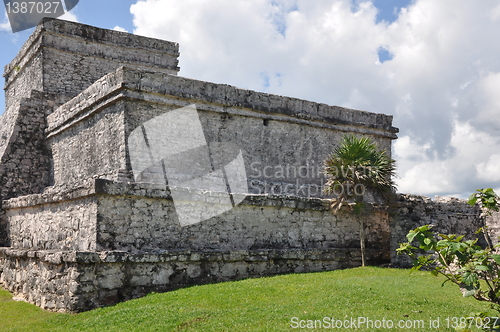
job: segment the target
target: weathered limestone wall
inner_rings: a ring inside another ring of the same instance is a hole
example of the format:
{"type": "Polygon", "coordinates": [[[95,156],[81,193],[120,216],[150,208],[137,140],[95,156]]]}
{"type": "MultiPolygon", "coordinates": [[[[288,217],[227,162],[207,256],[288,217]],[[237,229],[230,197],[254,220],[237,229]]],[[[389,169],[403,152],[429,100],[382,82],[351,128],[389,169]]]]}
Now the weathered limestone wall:
{"type": "MultiPolygon", "coordinates": [[[[0,198],[6,199],[22,195],[40,193],[50,184],[50,152],[45,144],[46,114],[53,110],[53,106],[47,102],[47,95],[33,90],[30,97],[20,99],[17,108],[11,107],[2,116],[3,123],[0,127],[0,198]]],[[[0,246],[10,246],[9,235],[9,227],[1,210],[0,215],[0,246]]]]}
{"type": "Polygon", "coordinates": [[[46,17],[38,26],[12,62],[5,67],[5,78],[6,102],[8,106],[16,103],[19,98],[28,97],[32,89],[69,97],[74,97],[101,77],[124,65],[139,68],[149,68],[159,72],[175,74],[179,71],[178,65],[179,47],[177,43],[143,37],[117,31],[102,29],[81,24],[46,17]]]}
{"type": "Polygon", "coordinates": [[[43,249],[58,249],[67,250],[76,249],[86,251],[96,250],[96,219],[97,203],[95,197],[85,197],[72,201],[64,201],[55,203],[51,203],[19,209],[11,209],[8,201],[5,205],[6,214],[10,227],[10,234],[11,246],[14,248],[30,248],[34,250],[43,249]]]}
{"type": "Polygon", "coordinates": [[[483,213],[483,217],[488,230],[490,239],[493,245],[500,243],[500,211],[498,212],[494,212],[490,215],[486,213],[483,213]]]}
{"type": "MultiPolygon", "coordinates": [[[[403,243],[407,242],[406,236],[409,231],[421,226],[428,224],[435,225],[434,230],[439,234],[450,234],[465,235],[469,238],[474,238],[479,237],[474,234],[479,228],[485,226],[485,221],[478,206],[471,207],[466,200],[461,200],[456,198],[442,197],[438,197],[434,200],[424,196],[412,195],[406,195],[399,196],[399,206],[391,220],[391,244],[390,249],[391,259],[391,263],[396,266],[405,267],[411,267],[411,262],[408,257],[401,255],[396,255],[396,249],[399,248],[399,243],[403,243]]],[[[481,234],[478,239],[484,244],[483,236],[481,234]]]]}
{"type": "Polygon", "coordinates": [[[12,129],[8,135],[9,139],[4,140],[3,152],[0,157],[0,195],[4,199],[29,194],[40,193],[49,185],[50,157],[50,153],[45,144],[46,114],[52,111],[51,107],[46,101],[46,95],[36,91],[32,91],[30,98],[24,98],[20,100],[20,104],[17,110],[17,116],[11,119],[12,129]]]}
{"type": "MultiPolygon", "coordinates": [[[[325,271],[360,266],[360,249],[294,250],[205,251],[193,251],[187,250],[154,252],[138,254],[123,252],[110,252],[40,251],[0,248],[0,281],[10,292],[46,310],[66,312],[79,312],[124,301],[146,295],[151,292],[162,292],[179,288],[189,285],[234,280],[251,277],[259,277],[285,273],[299,273],[325,271]]],[[[367,250],[369,260],[381,254],[379,250],[367,250]]]]}
{"type": "MultiPolygon", "coordinates": [[[[61,193],[25,196],[4,201],[13,247],[37,250],[48,249],[89,251],[116,250],[134,252],[159,249],[214,250],[303,249],[353,248],[359,246],[358,223],[348,211],[335,216],[328,208],[328,201],[324,200],[282,196],[250,195],[240,205],[223,214],[190,226],[180,227],[169,191],[148,186],[96,180],[89,182],[88,186],[61,193]]],[[[389,224],[387,212],[375,210],[367,225],[367,248],[386,249],[389,244],[389,224]]],[[[205,194],[207,200],[217,197],[217,193],[205,194]]]]}
{"type": "Polygon", "coordinates": [[[41,53],[36,51],[40,46],[40,41],[38,40],[34,43],[33,35],[24,46],[20,52],[20,53],[24,52],[25,56],[5,67],[4,78],[5,76],[5,84],[4,88],[5,92],[5,108],[7,112],[10,108],[17,109],[20,99],[30,97],[31,90],[44,91],[43,80],[43,66],[42,62],[43,57],[41,53]]]}
{"type": "Polygon", "coordinates": [[[178,65],[178,44],[170,42],[151,39],[125,33],[107,30],[99,31],[92,29],[92,36],[80,37],[80,40],[74,40],[74,36],[63,38],[61,34],[67,35],[72,32],[71,25],[69,29],[65,28],[67,24],[60,26],[54,34],[46,34],[44,39],[47,49],[44,53],[44,83],[49,93],[70,95],[75,96],[103,76],[124,65],[141,69],[147,69],[174,75],[179,71],[178,65]]]}
{"type": "MultiPolygon", "coordinates": [[[[372,138],[388,151],[397,130],[391,126],[392,117],[335,107],[286,97],[277,96],[240,89],[230,86],[198,81],[170,75],[126,68],[122,68],[99,80],[77,97],[59,108],[48,117],[48,140],[54,159],[54,183],[58,185],[74,182],[99,174],[106,179],[117,180],[119,172],[132,172],[127,141],[131,132],[148,121],[177,109],[195,104],[205,138],[208,143],[230,143],[243,151],[249,190],[252,194],[284,194],[307,197],[323,197],[322,189],[325,179],[322,173],[323,162],[346,133],[358,133],[372,138]]],[[[169,130],[164,130],[164,142],[175,141],[175,137],[169,137],[169,130]]]]}
{"type": "MultiPolygon", "coordinates": [[[[53,174],[54,164],[50,165],[51,156],[46,144],[46,116],[59,106],[65,103],[103,76],[124,65],[176,75],[179,70],[178,65],[179,47],[176,43],[122,33],[55,19],[45,18],[29,38],[13,61],[5,67],[5,78],[6,110],[0,119],[0,198],[4,199],[41,192],[49,185],[53,183],[53,174]]],[[[9,227],[3,218],[4,212],[0,210],[0,245],[9,245],[9,227]]],[[[73,153],[79,153],[77,148],[73,153]]]]}
{"type": "MultiPolygon", "coordinates": [[[[0,282],[10,291],[48,310],[77,312],[142,296],[152,291],[165,291],[189,285],[282,273],[319,271],[360,266],[357,223],[347,214],[333,215],[327,211],[322,200],[284,197],[251,196],[238,207],[226,214],[189,227],[180,228],[176,223],[168,194],[163,189],[98,180],[91,185],[65,191],[59,190],[59,197],[47,195],[35,195],[3,201],[12,224],[25,220],[35,221],[34,210],[39,210],[37,223],[26,223],[17,230],[24,233],[22,237],[37,238],[41,234],[44,245],[27,244],[25,248],[0,248],[0,282]],[[74,225],[94,218],[81,212],[90,210],[83,202],[95,204],[98,251],[79,251],[84,248],[71,247],[69,239],[81,246],[74,225]],[[72,206],[72,210],[60,210],[61,206],[72,206]],[[52,198],[60,205],[48,203],[52,198]],[[67,218],[57,219],[64,214],[67,218]]],[[[434,201],[422,196],[402,195],[399,200],[400,205],[390,218],[385,211],[375,212],[368,220],[368,254],[371,264],[386,263],[391,255],[391,263],[396,266],[409,266],[409,261],[394,254],[399,242],[405,242],[408,231],[424,224],[435,224],[437,232],[471,235],[484,224],[479,209],[468,205],[463,200],[440,198],[434,201]]],[[[486,222],[495,222],[497,214],[486,222]]]]}
{"type": "MultiPolygon", "coordinates": [[[[102,249],[134,251],[156,248],[167,249],[216,250],[297,249],[307,249],[352,248],[357,247],[359,242],[357,221],[347,213],[337,216],[333,215],[326,207],[324,201],[286,197],[267,197],[263,195],[248,196],[239,206],[221,215],[191,226],[180,227],[174,214],[174,206],[170,200],[144,199],[126,195],[121,196],[105,196],[101,201],[98,240],[102,249]],[[108,213],[113,210],[122,211],[122,215],[108,213]]],[[[380,212],[373,216],[367,226],[367,244],[369,248],[383,249],[389,241],[387,214],[380,212]]]]}
{"type": "Polygon", "coordinates": [[[52,154],[53,162],[53,185],[59,186],[79,182],[97,175],[101,178],[116,180],[119,170],[127,168],[127,155],[124,128],[124,101],[119,101],[91,117],[85,122],[79,122],[70,127],[55,138],[48,140],[48,145],[52,154]]]}

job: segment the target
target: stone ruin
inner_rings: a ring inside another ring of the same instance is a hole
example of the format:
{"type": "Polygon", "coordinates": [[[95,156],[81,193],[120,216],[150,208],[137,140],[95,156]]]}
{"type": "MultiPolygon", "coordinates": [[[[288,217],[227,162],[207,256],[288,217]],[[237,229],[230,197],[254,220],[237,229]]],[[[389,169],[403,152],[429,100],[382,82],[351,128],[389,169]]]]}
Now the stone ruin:
{"type": "MultiPolygon", "coordinates": [[[[13,61],[5,67],[6,109],[0,120],[0,284],[18,297],[51,311],[78,312],[188,285],[295,272],[321,271],[360,266],[357,222],[348,213],[332,214],[321,188],[325,181],[322,163],[346,133],[369,136],[390,153],[392,140],[397,138],[391,116],[349,109],[195,80],[178,76],[179,44],[55,19],[44,19],[29,38],[13,61]]],[[[393,213],[377,206],[367,225],[368,259],[371,264],[398,262],[393,252],[408,230],[419,224],[437,220],[444,230],[470,232],[477,229],[479,211],[461,201],[433,202],[423,197],[401,195],[399,212],[393,213]]]]}

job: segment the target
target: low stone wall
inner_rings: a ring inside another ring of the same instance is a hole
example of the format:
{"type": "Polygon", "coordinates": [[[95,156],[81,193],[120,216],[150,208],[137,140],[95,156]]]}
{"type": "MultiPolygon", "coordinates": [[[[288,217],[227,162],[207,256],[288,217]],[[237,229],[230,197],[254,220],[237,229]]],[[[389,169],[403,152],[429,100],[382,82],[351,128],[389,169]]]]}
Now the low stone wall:
{"type": "MultiPolygon", "coordinates": [[[[21,227],[25,232],[45,227],[42,233],[51,241],[52,250],[32,250],[30,242],[25,249],[0,248],[0,283],[10,291],[28,301],[48,310],[78,312],[142,296],[153,291],[166,291],[189,285],[285,273],[323,271],[360,266],[360,257],[357,224],[346,211],[337,216],[330,213],[324,200],[262,195],[250,196],[239,206],[223,215],[196,225],[181,228],[176,222],[171,199],[165,190],[143,185],[94,180],[80,187],[68,190],[54,189],[55,194],[32,195],[4,201],[11,223],[37,216],[46,219],[21,227]],[[50,205],[56,203],[76,207],[74,211],[87,210],[80,205],[85,199],[95,202],[96,220],[96,246],[91,251],[65,250],[56,247],[74,242],[75,248],[82,245],[73,235],[65,233],[63,224],[50,228],[51,223],[58,223],[57,218],[47,217],[56,211],[70,224],[69,214],[50,205]],[[161,211],[170,211],[160,217],[161,211]],[[134,221],[140,215],[141,223],[134,221]],[[148,251],[148,245],[157,248],[148,251]],[[165,209],[157,204],[171,207],[165,209]]],[[[381,210],[372,214],[367,223],[369,265],[378,265],[390,262],[395,266],[406,267],[411,265],[407,257],[395,255],[395,250],[406,238],[407,231],[426,224],[434,224],[437,232],[460,234],[475,237],[474,232],[486,222],[494,233],[498,230],[498,213],[484,220],[478,206],[472,207],[463,200],[444,198],[430,199],[424,196],[400,195],[399,206],[390,214],[381,210]]],[[[36,238],[36,233],[24,236],[36,238]]]]}
{"type": "MultiPolygon", "coordinates": [[[[52,249],[65,250],[120,250],[132,252],[157,249],[224,250],[353,248],[359,246],[359,226],[355,218],[347,210],[335,215],[328,208],[329,200],[286,196],[248,195],[241,204],[222,214],[189,226],[180,227],[174,204],[169,191],[145,184],[124,183],[101,180],[92,180],[79,187],[68,190],[55,188],[42,194],[25,196],[4,201],[4,207],[9,224],[12,247],[36,250],[52,249]]],[[[387,211],[376,209],[366,224],[367,248],[382,249],[389,247],[389,223],[387,211]]],[[[210,201],[206,208],[216,208],[217,204],[211,201],[218,194],[204,192],[205,199],[210,201]]],[[[200,210],[193,209],[194,213],[200,210]]]]}
{"type": "MultiPolygon", "coordinates": [[[[112,304],[143,296],[151,292],[162,292],[183,287],[187,285],[200,284],[289,273],[317,272],[360,266],[360,251],[356,248],[292,250],[217,251],[193,251],[187,250],[147,252],[134,254],[126,252],[86,252],[64,251],[40,251],[0,248],[0,283],[16,296],[47,310],[63,312],[78,312],[112,304]]],[[[384,250],[368,250],[368,260],[375,264],[384,258],[384,250]]]]}
{"type": "Polygon", "coordinates": [[[486,224],[488,228],[489,235],[493,245],[500,243],[500,212],[494,212],[490,215],[485,216],[486,224]]]}
{"type": "MultiPolygon", "coordinates": [[[[391,220],[391,239],[390,252],[392,265],[400,267],[411,267],[411,262],[408,256],[402,255],[397,255],[396,251],[400,243],[408,242],[406,236],[409,231],[424,225],[429,224],[435,225],[433,229],[437,234],[452,234],[465,235],[469,239],[478,237],[475,233],[479,228],[485,225],[485,221],[481,214],[481,210],[477,205],[473,207],[467,204],[467,200],[461,200],[456,198],[442,197],[437,197],[433,200],[427,197],[423,196],[405,194],[399,196],[398,206],[391,220]]],[[[484,244],[483,236],[479,236],[480,243],[484,244]]]]}
{"type": "MultiPolygon", "coordinates": [[[[219,215],[192,225],[181,227],[177,218],[174,202],[169,191],[154,185],[117,182],[99,179],[90,179],[76,187],[51,187],[42,194],[24,196],[3,201],[13,248],[0,248],[0,283],[14,294],[47,310],[77,312],[111,304],[142,296],[152,291],[161,292],[189,285],[287,273],[325,271],[360,266],[359,225],[347,210],[335,215],[328,208],[328,200],[286,196],[250,195],[239,205],[219,215]]],[[[387,211],[375,209],[367,224],[367,259],[370,264],[377,265],[389,262],[389,223],[387,211]]],[[[211,202],[218,194],[208,195],[205,191],[204,197],[211,202]]]]}

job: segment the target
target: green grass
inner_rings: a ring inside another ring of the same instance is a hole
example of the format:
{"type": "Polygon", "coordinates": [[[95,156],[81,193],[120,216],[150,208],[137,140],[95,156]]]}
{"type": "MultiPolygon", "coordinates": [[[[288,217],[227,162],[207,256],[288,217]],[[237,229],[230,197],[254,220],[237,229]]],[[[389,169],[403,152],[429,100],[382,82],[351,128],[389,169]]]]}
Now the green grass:
{"type": "MultiPolygon", "coordinates": [[[[10,294],[0,290],[0,331],[7,331],[293,331],[302,330],[290,328],[292,316],[305,320],[322,320],[324,316],[339,319],[367,317],[373,320],[389,319],[396,323],[402,320],[424,320],[426,328],[410,329],[393,328],[392,331],[455,331],[446,327],[446,318],[469,316],[470,312],[487,311],[488,306],[471,298],[463,298],[455,285],[447,284],[441,288],[442,279],[434,277],[424,271],[411,273],[407,270],[388,269],[369,267],[320,273],[299,274],[191,287],[163,294],[152,294],[143,298],[76,315],[49,313],[29,304],[12,301],[10,294]],[[430,318],[440,320],[440,329],[432,329],[428,327],[430,318]]],[[[352,330],[353,331],[378,331],[374,328],[352,330]]],[[[377,329],[384,332],[388,329],[377,329]]],[[[347,329],[333,329],[338,331],[347,329]]]]}

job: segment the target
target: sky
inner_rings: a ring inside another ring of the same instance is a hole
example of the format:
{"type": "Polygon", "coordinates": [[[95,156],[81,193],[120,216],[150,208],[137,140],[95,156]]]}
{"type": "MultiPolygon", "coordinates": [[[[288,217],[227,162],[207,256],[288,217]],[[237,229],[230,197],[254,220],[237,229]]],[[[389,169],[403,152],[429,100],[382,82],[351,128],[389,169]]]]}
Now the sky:
{"type": "MultiPolygon", "coordinates": [[[[399,138],[393,142],[392,156],[398,162],[398,192],[415,194],[466,197],[479,188],[492,187],[500,193],[500,76],[500,2],[495,0],[243,0],[80,0],[76,8],[62,18],[100,27],[178,42],[180,46],[180,76],[233,85],[239,87],[394,116],[393,126],[400,128],[399,138]]],[[[11,61],[33,29],[12,34],[6,16],[0,23],[0,64],[5,65],[11,61]]],[[[0,104],[5,104],[2,94],[0,104]]]]}

